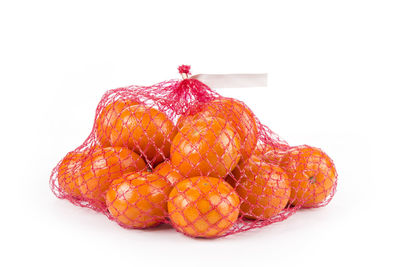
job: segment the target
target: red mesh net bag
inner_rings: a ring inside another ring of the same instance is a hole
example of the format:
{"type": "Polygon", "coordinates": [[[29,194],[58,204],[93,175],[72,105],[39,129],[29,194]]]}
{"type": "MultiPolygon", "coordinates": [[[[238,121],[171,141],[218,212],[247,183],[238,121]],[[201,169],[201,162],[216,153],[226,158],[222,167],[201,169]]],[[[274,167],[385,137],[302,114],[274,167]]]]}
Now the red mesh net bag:
{"type": "Polygon", "coordinates": [[[78,206],[87,207],[102,213],[125,228],[144,228],[156,226],[162,223],[170,224],[178,231],[192,237],[214,238],[233,234],[284,220],[300,208],[315,208],[328,204],[336,191],[337,175],[333,161],[321,150],[307,145],[292,147],[259,121],[248,106],[239,100],[223,97],[198,80],[189,77],[189,66],[184,65],[178,68],[184,79],[167,81],[151,86],[131,86],[110,90],[103,96],[97,108],[93,128],[88,138],[73,151],[68,153],[52,171],[50,182],[51,189],[57,197],[68,200],[78,206]]]}

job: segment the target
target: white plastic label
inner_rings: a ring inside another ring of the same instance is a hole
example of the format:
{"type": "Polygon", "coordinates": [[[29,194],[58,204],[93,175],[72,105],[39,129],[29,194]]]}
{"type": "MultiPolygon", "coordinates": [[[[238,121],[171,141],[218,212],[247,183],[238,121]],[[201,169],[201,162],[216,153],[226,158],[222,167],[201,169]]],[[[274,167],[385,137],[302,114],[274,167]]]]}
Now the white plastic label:
{"type": "Polygon", "coordinates": [[[259,74],[200,74],[189,77],[191,78],[199,80],[207,85],[212,88],[243,88],[248,87],[267,87],[267,73],[261,73],[259,74]]]}

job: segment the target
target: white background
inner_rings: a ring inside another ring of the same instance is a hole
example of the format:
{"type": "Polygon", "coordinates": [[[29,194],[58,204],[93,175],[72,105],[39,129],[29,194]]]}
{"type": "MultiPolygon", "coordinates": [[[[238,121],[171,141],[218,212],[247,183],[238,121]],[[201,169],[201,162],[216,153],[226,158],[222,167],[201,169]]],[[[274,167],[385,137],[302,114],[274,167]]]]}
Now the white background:
{"type": "Polygon", "coordinates": [[[399,131],[400,47],[399,33],[400,21],[398,1],[207,1],[45,1],[0,1],[0,34],[1,146],[0,155],[1,173],[0,266],[13,266],[190,266],[335,266],[372,264],[382,266],[398,266],[399,215],[398,198],[400,182],[399,131]],[[285,221],[260,229],[216,240],[200,240],[187,238],[167,226],[148,231],[123,229],[99,214],[58,199],[50,192],[48,181],[51,170],[63,156],[81,143],[90,132],[96,106],[105,90],[131,84],[147,85],[179,77],[176,67],[181,64],[192,64],[192,73],[238,73],[269,72],[268,88],[216,90],[222,94],[243,99],[262,121],[292,145],[307,144],[323,148],[335,161],[339,175],[338,191],[332,202],[324,208],[299,212],[285,221]]]}

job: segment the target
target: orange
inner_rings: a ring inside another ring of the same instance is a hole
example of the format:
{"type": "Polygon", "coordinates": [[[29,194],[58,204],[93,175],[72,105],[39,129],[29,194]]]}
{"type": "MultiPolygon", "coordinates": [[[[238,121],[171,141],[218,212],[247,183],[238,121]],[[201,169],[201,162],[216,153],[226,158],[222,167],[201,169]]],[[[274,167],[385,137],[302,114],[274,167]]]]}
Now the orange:
{"type": "Polygon", "coordinates": [[[141,104],[128,107],[122,110],[120,117],[116,118],[115,125],[111,132],[111,144],[114,146],[128,147],[137,153],[143,155],[150,164],[154,165],[164,160],[169,157],[171,142],[176,133],[176,129],[172,121],[168,118],[166,114],[153,108],[147,107],[141,104]]]}
{"type": "MultiPolygon", "coordinates": [[[[236,181],[236,178],[232,176],[234,172],[238,175],[238,171],[237,169],[241,170],[246,165],[248,160],[251,158],[253,163],[254,162],[259,162],[274,163],[268,155],[271,153],[276,153],[274,152],[279,150],[276,148],[271,144],[258,143],[254,149],[251,156],[247,158],[240,158],[240,159],[236,167],[229,176],[226,177],[226,180],[232,185],[234,184],[230,182],[232,182],[236,181]]],[[[240,176],[235,175],[238,177],[240,176]]]]}
{"type": "Polygon", "coordinates": [[[291,185],[291,193],[290,200],[293,205],[300,205],[304,207],[316,207],[325,201],[332,191],[336,183],[337,173],[333,161],[320,149],[304,145],[290,149],[283,157],[280,163],[281,167],[288,173],[291,185]]]}
{"type": "Polygon", "coordinates": [[[254,151],[252,156],[256,155],[256,156],[260,158],[264,161],[275,165],[280,165],[282,158],[286,153],[286,151],[290,148],[288,145],[278,144],[272,142],[260,143],[262,142],[258,143],[254,151]]]}
{"type": "Polygon", "coordinates": [[[89,150],[82,151],[74,152],[69,152],[64,158],[60,164],[58,168],[58,177],[57,175],[59,187],[69,196],[79,198],[81,195],[78,184],[77,180],[81,173],[81,165],[82,161],[88,153],[89,150]]]}
{"type": "Polygon", "coordinates": [[[111,185],[106,194],[106,201],[108,209],[113,218],[122,226],[130,228],[144,228],[156,225],[163,221],[167,214],[167,205],[168,195],[171,190],[171,186],[165,179],[165,178],[157,174],[143,171],[139,172],[126,174],[123,178],[115,180],[111,185]]]}
{"type": "Polygon", "coordinates": [[[243,201],[240,208],[241,214],[250,219],[257,219],[264,220],[273,217],[281,212],[286,206],[290,197],[290,183],[287,174],[278,166],[264,162],[260,157],[254,155],[245,162],[240,162],[238,166],[234,169],[233,173],[235,180],[231,179],[228,179],[231,185],[235,187],[236,191],[242,200],[243,201]]]}
{"type": "Polygon", "coordinates": [[[287,150],[285,150],[275,147],[270,147],[272,148],[268,149],[263,153],[261,153],[259,154],[262,159],[266,162],[271,163],[276,165],[280,165],[280,163],[284,155],[286,154],[287,150]]]}
{"type": "Polygon", "coordinates": [[[200,112],[191,116],[181,116],[178,121],[177,126],[179,128],[183,127],[188,121],[198,118],[211,117],[218,117],[223,119],[230,123],[232,126],[238,133],[241,139],[241,151],[242,157],[246,158],[251,155],[256,145],[258,133],[257,123],[254,115],[252,112],[244,103],[232,98],[218,98],[203,107],[200,112]]]}
{"type": "Polygon", "coordinates": [[[219,118],[203,118],[191,122],[182,127],[174,139],[171,146],[171,160],[172,164],[183,176],[188,177],[200,176],[225,177],[237,164],[240,158],[240,139],[237,133],[231,125],[224,120],[219,118]]]}
{"type": "Polygon", "coordinates": [[[184,179],[184,178],[172,165],[170,161],[166,161],[161,163],[153,170],[153,173],[155,173],[165,177],[168,182],[172,185],[174,185],[178,182],[184,179]]]}
{"type": "Polygon", "coordinates": [[[127,99],[119,99],[111,103],[104,107],[100,114],[95,121],[95,125],[96,135],[101,145],[105,147],[110,146],[110,142],[111,134],[112,129],[115,128],[115,122],[118,117],[123,109],[130,106],[137,104],[135,101],[127,99]]]}
{"type": "Polygon", "coordinates": [[[274,144],[270,143],[258,143],[255,148],[253,152],[252,156],[255,155],[262,157],[264,157],[266,153],[270,153],[269,152],[278,150],[278,149],[274,144]]]}
{"type": "Polygon", "coordinates": [[[129,149],[120,147],[110,147],[106,148],[101,148],[97,149],[91,154],[86,157],[82,163],[81,174],[78,179],[78,185],[83,197],[99,203],[104,203],[104,194],[107,189],[113,180],[123,175],[124,173],[146,169],[146,165],[143,159],[138,155],[129,149]]]}
{"type": "Polygon", "coordinates": [[[194,177],[181,181],[173,188],[169,196],[168,205],[168,211],[171,222],[177,230],[187,235],[195,237],[205,237],[209,238],[216,237],[223,235],[233,226],[237,219],[239,214],[239,208],[240,202],[239,197],[232,187],[226,182],[221,179],[201,176],[202,177],[194,177]]]}

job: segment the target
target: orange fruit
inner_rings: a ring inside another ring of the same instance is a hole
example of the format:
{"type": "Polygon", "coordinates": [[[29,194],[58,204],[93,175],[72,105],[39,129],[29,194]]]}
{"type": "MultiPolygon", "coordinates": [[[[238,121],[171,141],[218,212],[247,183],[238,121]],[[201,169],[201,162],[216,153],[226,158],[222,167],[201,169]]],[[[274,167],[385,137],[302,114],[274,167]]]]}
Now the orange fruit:
{"type": "Polygon", "coordinates": [[[278,166],[264,162],[260,157],[254,155],[245,162],[240,162],[238,166],[234,169],[232,173],[235,179],[227,179],[236,190],[243,202],[240,207],[241,214],[250,219],[258,219],[263,220],[268,219],[280,213],[286,206],[290,197],[290,183],[287,174],[278,166]]]}
{"type": "Polygon", "coordinates": [[[184,178],[173,166],[170,161],[166,161],[161,163],[153,170],[153,172],[162,176],[172,185],[174,185],[178,182],[184,179],[184,178]]]}
{"type": "Polygon", "coordinates": [[[80,191],[83,197],[99,203],[104,203],[104,194],[107,189],[113,180],[123,175],[124,173],[146,169],[146,165],[143,159],[138,155],[129,149],[120,147],[109,147],[107,148],[101,148],[97,149],[91,154],[86,157],[82,163],[81,174],[78,179],[78,183],[80,191]]]}
{"type": "Polygon", "coordinates": [[[176,129],[172,121],[168,118],[166,114],[153,108],[147,107],[141,104],[137,104],[123,109],[118,118],[116,118],[115,125],[111,132],[111,144],[114,146],[128,147],[137,153],[143,155],[150,164],[154,165],[164,160],[169,157],[171,142],[176,133],[176,129]]]}
{"type": "Polygon", "coordinates": [[[139,172],[126,174],[123,178],[115,180],[111,185],[106,194],[106,203],[109,211],[113,218],[122,226],[130,228],[144,228],[156,225],[163,221],[167,214],[167,205],[168,195],[171,190],[171,185],[167,182],[165,178],[157,174],[143,171],[139,172]]]}
{"type": "Polygon", "coordinates": [[[103,109],[98,117],[95,122],[95,129],[97,138],[101,145],[105,147],[110,146],[110,142],[111,134],[112,129],[115,128],[115,122],[118,117],[123,109],[130,106],[138,104],[135,101],[127,99],[119,99],[109,104],[103,109]]]}
{"type": "Polygon", "coordinates": [[[304,145],[290,149],[283,157],[280,163],[281,167],[286,171],[289,177],[291,185],[291,193],[290,200],[293,205],[300,205],[303,207],[316,207],[325,201],[332,191],[336,183],[337,173],[333,161],[320,149],[304,145]]]}
{"type": "Polygon", "coordinates": [[[186,179],[178,183],[172,190],[169,196],[168,205],[168,211],[171,222],[177,230],[187,235],[195,237],[206,237],[210,238],[220,236],[224,234],[233,226],[237,219],[239,214],[239,206],[240,204],[239,197],[232,187],[226,182],[221,179],[201,176],[202,177],[194,177],[186,179]]]}
{"type": "Polygon", "coordinates": [[[260,157],[264,157],[265,155],[266,154],[272,151],[274,151],[278,150],[278,148],[272,144],[268,143],[258,143],[255,148],[253,152],[252,156],[255,155],[260,157]]]}
{"type": "Polygon", "coordinates": [[[74,152],[69,152],[64,158],[61,162],[58,168],[58,182],[60,189],[62,189],[64,193],[70,196],[78,198],[82,195],[81,194],[77,181],[81,173],[81,164],[85,156],[87,155],[89,150],[82,151],[74,152]]]}
{"type": "Polygon", "coordinates": [[[188,177],[200,176],[225,177],[237,164],[240,158],[240,139],[236,131],[225,120],[218,118],[203,118],[191,122],[182,127],[174,139],[171,146],[171,163],[183,176],[188,177]]]}
{"type": "Polygon", "coordinates": [[[282,159],[285,154],[286,154],[287,150],[285,150],[278,148],[273,148],[261,154],[259,154],[262,159],[266,162],[277,165],[280,165],[282,159]]]}
{"type": "MultiPolygon", "coordinates": [[[[249,157],[252,159],[251,162],[261,162],[266,162],[271,163],[267,155],[273,151],[276,151],[274,147],[270,144],[266,144],[258,143],[254,149],[253,154],[249,157]]],[[[237,168],[233,169],[232,173],[235,173],[237,178],[239,178],[238,173],[239,175],[239,171],[243,169],[246,165],[248,162],[249,158],[240,158],[239,162],[236,167],[237,168]]],[[[224,179],[228,181],[232,186],[231,180],[232,181],[236,181],[236,178],[232,177],[232,174],[231,174],[224,179]],[[233,180],[231,179],[234,178],[233,180]]]]}
{"type": "Polygon", "coordinates": [[[232,98],[219,98],[202,107],[201,111],[191,116],[182,116],[178,119],[177,126],[179,128],[183,127],[188,121],[200,118],[209,117],[218,117],[223,119],[230,123],[232,126],[238,133],[241,139],[241,151],[242,157],[247,158],[252,154],[257,142],[258,130],[256,120],[254,115],[252,112],[244,103],[232,98]]]}

